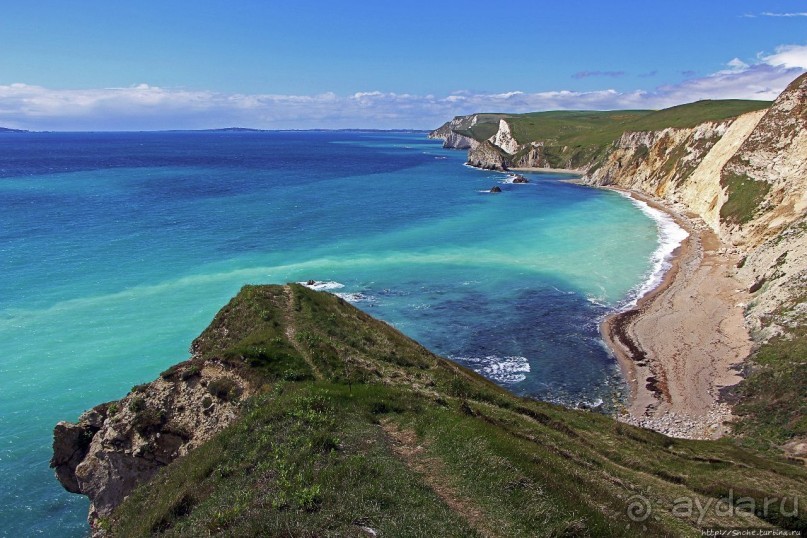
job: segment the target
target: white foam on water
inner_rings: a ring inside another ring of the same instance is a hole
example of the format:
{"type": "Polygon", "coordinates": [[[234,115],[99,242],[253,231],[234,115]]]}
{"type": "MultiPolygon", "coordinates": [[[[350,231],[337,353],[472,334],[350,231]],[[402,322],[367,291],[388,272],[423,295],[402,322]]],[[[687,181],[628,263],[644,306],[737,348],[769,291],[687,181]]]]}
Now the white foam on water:
{"type": "Polygon", "coordinates": [[[530,372],[530,366],[526,357],[518,356],[506,356],[502,357],[492,355],[483,357],[470,357],[450,356],[449,358],[453,360],[464,364],[472,369],[476,372],[496,382],[506,384],[511,384],[520,382],[526,380],[526,374],[530,372]]]}
{"type": "Polygon", "coordinates": [[[520,175],[512,174],[508,174],[504,179],[499,182],[502,183],[506,184],[525,185],[529,185],[532,183],[514,183],[514,180],[518,177],[520,177],[520,175]]]}
{"type": "Polygon", "coordinates": [[[678,248],[690,234],[677,224],[669,214],[649,206],[646,202],[632,198],[629,194],[620,192],[621,195],[630,199],[636,207],[640,209],[647,216],[655,221],[658,231],[658,246],[651,256],[651,266],[643,282],[634,288],[629,294],[626,302],[622,308],[627,309],[634,307],[640,298],[660,285],[666,272],[670,269],[673,252],[678,248]]]}
{"type": "Polygon", "coordinates": [[[316,281],[312,284],[306,281],[298,282],[298,283],[310,289],[318,291],[326,291],[336,289],[340,289],[344,287],[344,284],[338,282],[332,281],[316,281]]]}
{"type": "Polygon", "coordinates": [[[374,297],[359,292],[351,293],[341,293],[337,292],[335,295],[350,303],[371,302],[374,300],[374,297]]]}
{"type": "Polygon", "coordinates": [[[603,307],[607,306],[607,303],[603,297],[599,296],[594,296],[590,294],[586,294],[586,300],[591,304],[598,306],[603,307]]]}

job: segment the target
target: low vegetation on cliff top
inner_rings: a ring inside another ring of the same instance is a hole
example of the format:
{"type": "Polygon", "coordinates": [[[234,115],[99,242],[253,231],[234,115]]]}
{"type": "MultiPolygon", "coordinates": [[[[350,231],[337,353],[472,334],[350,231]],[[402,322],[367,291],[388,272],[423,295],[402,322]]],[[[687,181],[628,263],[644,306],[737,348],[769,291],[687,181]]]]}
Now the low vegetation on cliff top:
{"type": "Polygon", "coordinates": [[[699,527],[779,527],[807,530],[805,515],[793,512],[793,499],[807,495],[807,471],[801,466],[736,447],[733,443],[678,440],[623,424],[596,413],[571,410],[514,396],[479,376],[433,354],[384,323],[374,319],[332,295],[293,286],[246,286],[216,317],[210,327],[193,343],[197,361],[216,361],[242,371],[260,388],[258,395],[242,403],[242,417],[208,443],[164,468],[153,481],[138,488],[101,526],[119,536],[173,535],[373,536],[530,536],[700,536],[699,527]],[[758,513],[746,513],[753,503],[758,513]]]}

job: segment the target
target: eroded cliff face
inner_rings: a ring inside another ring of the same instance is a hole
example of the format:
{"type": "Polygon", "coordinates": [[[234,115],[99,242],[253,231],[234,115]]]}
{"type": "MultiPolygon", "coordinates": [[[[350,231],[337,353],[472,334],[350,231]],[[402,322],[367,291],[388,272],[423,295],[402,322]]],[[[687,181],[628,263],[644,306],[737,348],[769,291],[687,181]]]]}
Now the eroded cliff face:
{"type": "Polygon", "coordinates": [[[427,136],[431,139],[439,139],[443,140],[443,147],[454,149],[470,149],[475,141],[471,138],[455,131],[471,129],[478,121],[478,116],[474,114],[469,116],[457,116],[437,129],[431,132],[427,136]]]}
{"type": "Polygon", "coordinates": [[[501,119],[499,123],[499,128],[495,135],[488,140],[494,145],[498,147],[508,154],[512,155],[518,152],[521,146],[518,143],[513,136],[509,125],[506,120],[501,119]]]}
{"type": "Polygon", "coordinates": [[[745,309],[746,323],[757,341],[764,341],[804,324],[807,319],[807,222],[802,220],[793,223],[777,235],[765,241],[760,245],[747,251],[746,257],[741,260],[738,275],[750,288],[755,294],[745,309]]]}
{"type": "Polygon", "coordinates": [[[478,142],[474,140],[471,144],[468,154],[467,164],[482,169],[504,171],[508,170],[512,164],[508,155],[500,148],[488,140],[482,142],[478,142]]]}
{"type": "Polygon", "coordinates": [[[546,158],[544,151],[544,142],[538,141],[520,147],[518,151],[513,156],[512,160],[514,168],[551,168],[550,164],[546,158]]]}
{"type": "Polygon", "coordinates": [[[790,84],[767,111],[721,172],[721,184],[728,192],[730,205],[733,193],[738,201],[727,209],[724,205],[722,224],[724,233],[734,244],[754,246],[777,235],[797,220],[802,220],[807,209],[807,75],[803,75],[790,84]],[[753,205],[750,213],[743,212],[742,201],[753,205]]]}
{"type": "Polygon", "coordinates": [[[238,415],[238,401],[252,392],[249,383],[234,371],[214,362],[187,361],[166,371],[156,381],[136,387],[121,400],[100,405],[84,413],[76,423],[59,422],[54,431],[54,453],[51,463],[59,480],[68,491],[87,495],[91,502],[88,519],[94,530],[96,520],[107,515],[138,485],[152,478],[160,468],[197,447],[233,421],[238,415]]]}

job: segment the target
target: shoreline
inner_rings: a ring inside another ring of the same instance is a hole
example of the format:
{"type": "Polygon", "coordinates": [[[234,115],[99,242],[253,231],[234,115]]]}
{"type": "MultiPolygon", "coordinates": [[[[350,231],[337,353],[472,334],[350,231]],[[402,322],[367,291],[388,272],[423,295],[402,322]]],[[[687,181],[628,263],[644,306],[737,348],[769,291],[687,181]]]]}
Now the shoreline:
{"type": "Polygon", "coordinates": [[[731,409],[720,397],[721,390],[742,380],[737,370],[751,352],[751,343],[739,305],[748,297],[731,275],[736,267],[735,256],[728,254],[713,231],[651,198],[632,191],[611,187],[603,187],[628,195],[669,216],[689,234],[668,258],[669,265],[658,285],[637,299],[635,306],[606,316],[600,326],[601,336],[616,358],[630,392],[629,402],[625,413],[617,416],[618,420],[658,431],[675,437],[713,439],[723,435],[732,416],[731,409]]]}
{"type": "Polygon", "coordinates": [[[535,167],[515,167],[507,169],[510,171],[522,172],[541,173],[567,174],[582,175],[586,172],[583,170],[565,169],[559,168],[535,167]]]}

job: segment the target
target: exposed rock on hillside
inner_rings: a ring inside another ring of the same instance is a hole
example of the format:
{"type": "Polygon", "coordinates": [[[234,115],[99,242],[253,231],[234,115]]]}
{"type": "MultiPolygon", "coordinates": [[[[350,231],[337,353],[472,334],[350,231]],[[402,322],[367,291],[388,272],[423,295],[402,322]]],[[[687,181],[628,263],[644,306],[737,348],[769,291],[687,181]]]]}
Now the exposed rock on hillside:
{"type": "MultiPolygon", "coordinates": [[[[627,132],[616,141],[604,159],[592,166],[586,178],[587,182],[594,185],[612,185],[636,190],[672,202],[690,200],[700,205],[704,199],[710,206],[714,196],[699,182],[693,193],[687,191],[688,184],[683,183],[693,174],[710,151],[729,129],[730,120],[718,123],[706,123],[690,129],[665,129],[661,131],[637,132],[627,132]]],[[[719,189],[719,185],[713,185],[715,196],[719,189]]],[[[702,209],[707,212],[708,206],[702,209]]]]}
{"type": "Polygon", "coordinates": [[[542,141],[532,142],[524,146],[520,147],[518,151],[513,155],[513,166],[517,168],[549,168],[550,164],[546,158],[544,152],[544,145],[542,141]]]}
{"type": "Polygon", "coordinates": [[[469,149],[474,141],[471,137],[459,133],[456,131],[466,131],[474,127],[478,120],[477,114],[469,116],[458,116],[434,131],[429,133],[428,138],[435,139],[443,139],[443,148],[462,149],[469,149]]]}
{"type": "Polygon", "coordinates": [[[136,486],[150,479],[160,468],[197,447],[233,421],[238,415],[238,400],[250,394],[249,384],[235,372],[219,364],[189,361],[167,371],[155,381],[134,388],[130,394],[118,401],[100,405],[84,413],[76,423],[58,422],[54,432],[54,454],[51,462],[62,485],[70,492],[87,495],[91,502],[89,517],[91,524],[98,518],[108,515],[136,486]]]}
{"type": "Polygon", "coordinates": [[[467,165],[489,170],[505,171],[509,169],[511,163],[505,152],[491,142],[487,140],[482,142],[472,141],[471,148],[468,153],[468,158],[467,165]]]}
{"type": "Polygon", "coordinates": [[[739,149],[722,170],[720,180],[727,193],[728,198],[721,211],[725,234],[736,244],[756,245],[780,232],[794,222],[803,218],[807,209],[807,75],[803,75],[790,84],[763,116],[739,149]]]}
{"type": "Polygon", "coordinates": [[[513,136],[509,125],[506,120],[501,119],[499,123],[499,128],[495,135],[489,139],[492,144],[500,148],[505,152],[512,155],[518,152],[520,148],[520,146],[513,136]]]}

